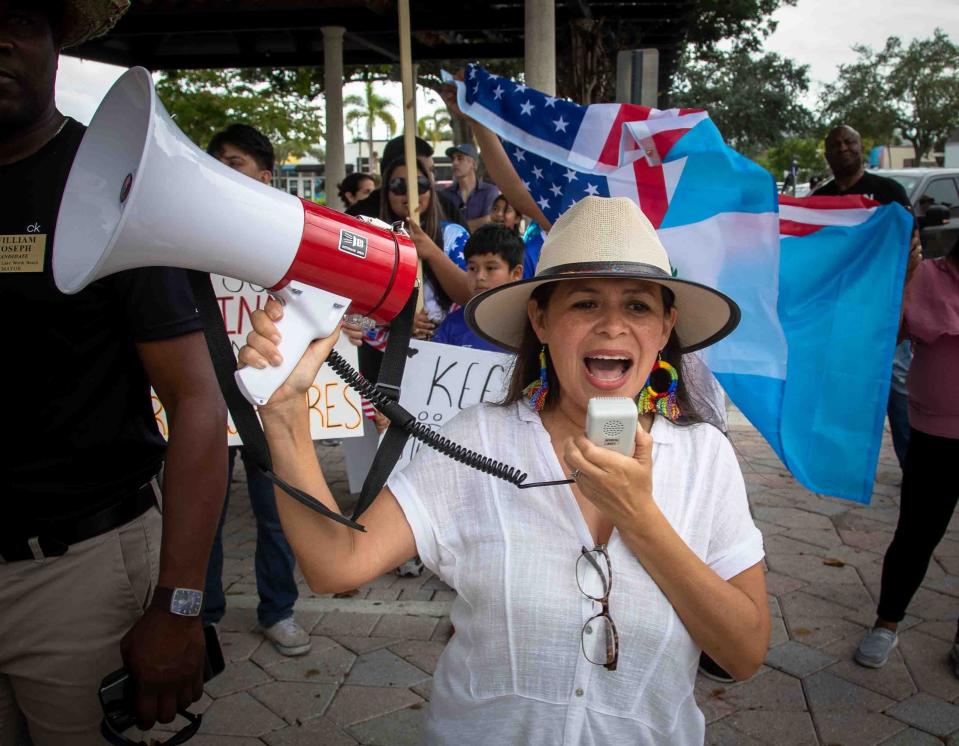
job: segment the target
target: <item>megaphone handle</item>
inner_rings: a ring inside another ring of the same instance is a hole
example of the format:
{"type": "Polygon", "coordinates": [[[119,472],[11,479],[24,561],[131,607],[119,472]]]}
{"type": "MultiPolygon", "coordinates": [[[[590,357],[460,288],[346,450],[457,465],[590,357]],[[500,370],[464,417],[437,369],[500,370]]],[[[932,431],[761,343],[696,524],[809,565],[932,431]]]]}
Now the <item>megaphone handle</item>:
{"type": "Polygon", "coordinates": [[[332,334],[350,304],[351,299],[317,288],[294,282],[271,294],[284,305],[284,316],[277,325],[282,338],[279,347],[283,360],[281,365],[260,369],[248,367],[236,371],[235,375],[238,386],[245,397],[254,405],[264,405],[289,376],[312,341],[332,334]]]}

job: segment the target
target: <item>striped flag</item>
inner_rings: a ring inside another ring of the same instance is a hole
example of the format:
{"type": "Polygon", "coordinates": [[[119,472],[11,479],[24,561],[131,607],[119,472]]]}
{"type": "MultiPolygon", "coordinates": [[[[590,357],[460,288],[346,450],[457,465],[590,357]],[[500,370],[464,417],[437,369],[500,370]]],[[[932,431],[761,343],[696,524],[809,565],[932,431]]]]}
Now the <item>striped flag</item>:
{"type": "Polygon", "coordinates": [[[868,503],[882,431],[882,379],[887,387],[896,333],[888,328],[892,314],[898,318],[899,297],[893,289],[898,280],[900,290],[906,255],[895,212],[847,202],[841,207],[812,203],[787,207],[786,224],[781,224],[775,183],[769,173],[727,146],[705,111],[690,109],[659,110],[628,104],[599,104],[586,107],[552,97],[470,65],[464,82],[457,83],[459,107],[501,137],[506,152],[531,195],[551,221],[584,195],[626,196],[635,200],[656,228],[669,253],[675,275],[718,288],[737,301],[743,312],[741,325],[727,338],[700,353],[736,405],[766,438],[792,473],[811,490],[868,503]],[[822,276],[824,266],[838,272],[837,257],[843,262],[867,263],[878,291],[857,315],[864,344],[875,343],[874,354],[861,358],[861,368],[844,370],[845,406],[837,408],[834,395],[810,390],[834,344],[849,344],[826,333],[832,312],[847,308],[844,293],[859,281],[822,276]],[[902,261],[892,261],[884,248],[881,257],[868,248],[878,232],[889,229],[902,261]],[[831,306],[819,303],[819,291],[807,281],[811,276],[837,291],[831,306]],[[781,259],[780,229],[799,242],[781,259]],[[822,353],[808,357],[817,334],[824,334],[822,353]],[[882,228],[866,229],[875,223],[867,214],[882,215],[882,228]],[[849,413],[860,400],[869,417],[849,413]],[[837,248],[839,231],[851,244],[837,248]],[[816,461],[833,461],[832,469],[825,469],[816,461]],[[836,251],[835,257],[823,259],[821,251],[836,251]],[[869,390],[860,399],[860,381],[869,390]],[[798,394],[814,397],[801,403],[798,394]],[[866,210],[855,216],[847,211],[866,210]]]}
{"type": "Polygon", "coordinates": [[[779,314],[789,349],[788,373],[783,388],[778,442],[769,440],[796,478],[813,490],[869,503],[882,436],[899,321],[902,291],[914,218],[898,203],[880,205],[861,196],[841,197],[780,197],[781,259],[779,314]]]}

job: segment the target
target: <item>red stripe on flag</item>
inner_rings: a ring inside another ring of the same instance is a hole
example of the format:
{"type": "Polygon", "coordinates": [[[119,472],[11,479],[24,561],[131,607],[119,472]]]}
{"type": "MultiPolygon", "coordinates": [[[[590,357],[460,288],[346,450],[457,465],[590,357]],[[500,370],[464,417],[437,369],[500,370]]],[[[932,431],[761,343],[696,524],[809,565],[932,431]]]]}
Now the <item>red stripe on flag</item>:
{"type": "Polygon", "coordinates": [[[702,109],[692,108],[680,108],[677,115],[682,116],[689,114],[701,113],[706,110],[702,109]]]}
{"type": "Polygon", "coordinates": [[[662,166],[651,166],[645,158],[641,158],[634,162],[633,166],[640,206],[646,216],[654,227],[658,229],[668,209],[668,205],[664,175],[662,166]]]}
{"type": "Polygon", "coordinates": [[[781,236],[805,236],[821,230],[824,226],[798,222],[784,219],[780,219],[779,232],[781,236]]]}
{"type": "Polygon", "coordinates": [[[598,162],[614,167],[619,165],[619,154],[623,124],[630,121],[645,121],[649,117],[650,108],[628,104],[622,104],[611,126],[602,150],[599,155],[598,162]]]}
{"type": "Polygon", "coordinates": [[[680,139],[689,132],[689,128],[680,128],[660,132],[653,135],[652,138],[657,150],[660,160],[664,160],[672,147],[680,139]]]}
{"type": "Polygon", "coordinates": [[[880,206],[879,202],[869,199],[862,195],[824,196],[794,197],[786,195],[779,195],[779,204],[811,209],[851,209],[862,208],[867,209],[880,206]]]}

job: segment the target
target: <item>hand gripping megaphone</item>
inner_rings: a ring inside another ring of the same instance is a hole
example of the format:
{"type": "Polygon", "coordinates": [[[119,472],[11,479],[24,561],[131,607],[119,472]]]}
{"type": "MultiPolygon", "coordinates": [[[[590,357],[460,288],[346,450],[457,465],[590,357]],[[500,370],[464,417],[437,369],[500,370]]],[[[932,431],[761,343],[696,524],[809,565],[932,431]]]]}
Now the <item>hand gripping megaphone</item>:
{"type": "Polygon", "coordinates": [[[417,273],[417,253],[407,234],[377,221],[367,222],[303,200],[238,173],[200,150],[178,129],[156,95],[149,71],[134,67],[120,77],[104,98],[83,138],[67,181],[56,226],[53,260],[54,279],[61,292],[74,294],[95,280],[120,271],[144,266],[170,266],[221,274],[265,287],[287,307],[281,324],[283,365],[262,370],[247,368],[237,372],[238,385],[250,402],[262,405],[285,380],[312,340],[330,335],[347,310],[385,324],[402,310],[412,291],[417,273]]]}

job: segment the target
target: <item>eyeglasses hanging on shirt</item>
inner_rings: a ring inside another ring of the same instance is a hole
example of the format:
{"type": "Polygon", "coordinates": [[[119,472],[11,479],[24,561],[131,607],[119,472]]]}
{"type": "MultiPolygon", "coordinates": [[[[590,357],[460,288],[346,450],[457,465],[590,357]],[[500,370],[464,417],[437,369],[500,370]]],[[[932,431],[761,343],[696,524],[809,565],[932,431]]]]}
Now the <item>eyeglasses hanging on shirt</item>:
{"type": "Polygon", "coordinates": [[[576,563],[576,578],[579,589],[588,598],[601,604],[601,611],[586,621],[581,634],[582,649],[587,660],[610,671],[616,671],[619,643],[617,630],[609,612],[609,598],[612,582],[610,557],[605,547],[601,545],[591,550],[581,547],[581,554],[576,563]]]}

